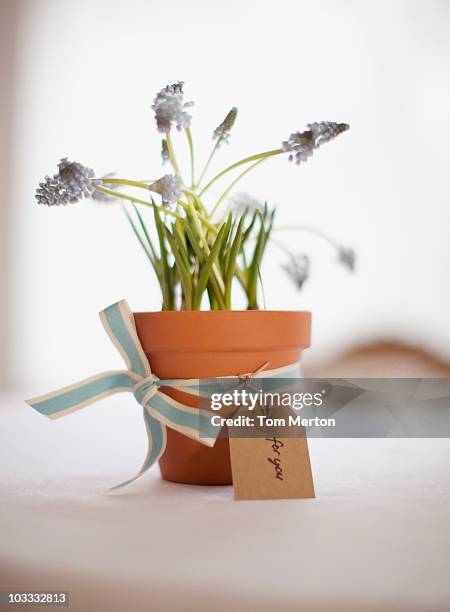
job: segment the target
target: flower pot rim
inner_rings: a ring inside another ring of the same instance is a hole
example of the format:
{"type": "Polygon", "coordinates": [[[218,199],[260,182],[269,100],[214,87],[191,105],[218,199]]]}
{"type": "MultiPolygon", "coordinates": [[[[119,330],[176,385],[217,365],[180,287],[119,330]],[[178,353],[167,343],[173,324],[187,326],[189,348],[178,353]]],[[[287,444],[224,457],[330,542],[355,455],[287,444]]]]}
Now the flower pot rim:
{"type": "Polygon", "coordinates": [[[166,311],[133,313],[135,322],[141,342],[146,346],[149,353],[162,352],[217,352],[244,351],[262,352],[272,348],[283,347],[287,349],[305,348],[310,345],[311,313],[304,311],[232,311],[166,311]]]}
{"type": "Polygon", "coordinates": [[[292,315],[294,314],[311,316],[311,311],[305,310],[237,310],[171,310],[149,311],[133,311],[133,315],[137,315],[141,316],[148,315],[153,315],[176,316],[185,314],[205,316],[204,315],[222,316],[225,314],[229,315],[233,313],[244,314],[247,316],[256,314],[259,316],[269,314],[273,315],[280,314],[287,314],[292,315]]]}

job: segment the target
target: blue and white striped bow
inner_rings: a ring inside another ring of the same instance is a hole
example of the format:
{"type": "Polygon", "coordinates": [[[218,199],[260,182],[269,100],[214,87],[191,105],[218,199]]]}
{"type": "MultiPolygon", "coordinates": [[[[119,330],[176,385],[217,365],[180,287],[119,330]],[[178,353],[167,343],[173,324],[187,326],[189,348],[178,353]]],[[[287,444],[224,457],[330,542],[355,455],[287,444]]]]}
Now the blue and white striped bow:
{"type": "MultiPolygon", "coordinates": [[[[164,452],[166,444],[166,426],[171,428],[210,447],[214,445],[221,428],[212,424],[210,412],[182,404],[160,391],[160,387],[168,387],[182,391],[198,397],[202,395],[199,379],[173,379],[161,380],[152,373],[149,363],[138,338],[133,315],[126,301],[122,300],[100,312],[100,318],[107,333],[125,361],[127,370],[105,372],[89,378],[51,393],[28,400],[28,404],[40,413],[52,419],[62,417],[110,395],[121,392],[132,392],[137,400],[143,407],[143,413],[148,439],[148,451],[142,467],[135,476],[111,489],[117,489],[135,480],[154,464],[164,452]]],[[[289,366],[264,372],[264,377],[274,377],[280,374],[286,377],[298,374],[298,363],[289,366]]],[[[202,386],[206,397],[210,397],[210,386],[202,386]]],[[[262,375],[259,371],[256,376],[262,375]]]]}

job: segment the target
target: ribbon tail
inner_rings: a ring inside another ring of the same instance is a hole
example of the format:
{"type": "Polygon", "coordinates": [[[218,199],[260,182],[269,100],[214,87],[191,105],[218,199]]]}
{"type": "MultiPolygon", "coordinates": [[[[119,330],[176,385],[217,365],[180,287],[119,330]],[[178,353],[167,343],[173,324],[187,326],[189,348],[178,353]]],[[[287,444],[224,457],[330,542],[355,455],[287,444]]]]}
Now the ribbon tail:
{"type": "Polygon", "coordinates": [[[169,427],[207,446],[212,447],[215,443],[221,429],[221,427],[213,424],[212,418],[215,413],[185,405],[175,400],[162,392],[159,391],[146,401],[146,407],[151,415],[160,422],[169,427]]]}
{"type": "Polygon", "coordinates": [[[116,393],[130,391],[142,377],[133,372],[127,371],[111,371],[96,375],[74,384],[65,387],[51,393],[27,400],[26,401],[29,405],[41,414],[49,418],[54,419],[64,416],[87,406],[103,398],[116,393]]]}
{"type": "Polygon", "coordinates": [[[119,484],[112,487],[105,492],[105,494],[109,494],[129,484],[138,478],[152,466],[160,457],[165,451],[167,440],[167,434],[166,427],[157,419],[152,416],[147,408],[144,407],[143,414],[148,440],[148,448],[146,457],[142,466],[137,474],[133,477],[119,484]]]}

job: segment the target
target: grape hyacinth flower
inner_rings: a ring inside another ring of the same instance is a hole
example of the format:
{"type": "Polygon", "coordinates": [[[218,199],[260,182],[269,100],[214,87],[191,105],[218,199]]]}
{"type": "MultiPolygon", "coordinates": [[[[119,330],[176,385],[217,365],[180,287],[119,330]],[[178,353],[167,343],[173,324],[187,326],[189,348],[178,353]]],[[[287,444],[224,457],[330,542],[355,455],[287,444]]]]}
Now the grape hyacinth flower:
{"type": "Polygon", "coordinates": [[[303,285],[309,276],[310,266],[310,260],[308,256],[304,254],[298,255],[292,255],[288,263],[282,266],[286,272],[289,277],[294,283],[299,290],[302,289],[303,285]]]}
{"type": "Polygon", "coordinates": [[[315,122],[307,125],[307,128],[312,131],[316,140],[316,148],[327,142],[335,138],[340,134],[348,130],[350,126],[345,123],[338,123],[325,121],[323,122],[315,122]]]}
{"type": "Polygon", "coordinates": [[[39,205],[54,206],[66,205],[71,203],[75,203],[79,200],[75,199],[67,185],[57,178],[46,176],[43,182],[40,183],[36,191],[35,197],[39,205]]]}
{"type": "Polygon", "coordinates": [[[240,192],[242,193],[238,193],[231,198],[231,210],[238,216],[242,216],[246,212],[252,214],[258,210],[262,212],[264,208],[263,204],[255,198],[244,192],[240,192]]]}
{"type": "Polygon", "coordinates": [[[158,131],[165,133],[170,132],[173,123],[178,130],[184,129],[190,127],[191,117],[185,109],[193,105],[193,102],[184,102],[183,81],[167,86],[157,93],[152,106],[155,116],[158,131]]]}
{"type": "Polygon", "coordinates": [[[342,246],[338,248],[338,261],[347,267],[350,271],[354,271],[355,267],[355,263],[356,257],[355,251],[351,248],[346,248],[342,246]]]}
{"type": "Polygon", "coordinates": [[[78,201],[85,197],[89,197],[92,193],[94,188],[91,182],[95,175],[93,170],[77,162],[70,162],[67,157],[60,160],[58,166],[59,170],[58,174],[53,177],[60,180],[67,185],[73,196],[78,201]]]}
{"type": "Polygon", "coordinates": [[[65,205],[71,203],[76,203],[85,197],[89,197],[95,189],[91,181],[94,177],[94,171],[77,162],[71,162],[66,158],[62,158],[58,164],[59,172],[52,177],[47,176],[40,184],[36,192],[36,198],[39,204],[43,204],[49,206],[65,205]]]}
{"type": "Polygon", "coordinates": [[[217,147],[222,141],[228,144],[231,131],[236,119],[238,111],[237,107],[233,107],[228,113],[225,118],[219,126],[214,130],[213,138],[218,140],[217,147]]]}
{"type": "Polygon", "coordinates": [[[283,150],[287,152],[291,152],[289,156],[289,161],[293,161],[295,157],[296,164],[300,164],[302,161],[306,161],[312,155],[315,148],[315,140],[313,132],[310,130],[299,132],[292,133],[287,141],[283,141],[282,146],[283,150]]]}
{"type": "Polygon", "coordinates": [[[182,196],[182,184],[179,176],[168,174],[162,177],[150,185],[149,184],[149,189],[161,195],[163,203],[169,205],[169,206],[177,202],[182,196]]]}
{"type": "Polygon", "coordinates": [[[289,161],[295,161],[297,165],[305,161],[313,154],[314,150],[318,148],[323,144],[331,140],[343,132],[349,129],[349,125],[344,123],[324,122],[309,124],[307,130],[303,132],[295,132],[290,135],[288,139],[282,143],[283,151],[290,152],[289,161]]]}

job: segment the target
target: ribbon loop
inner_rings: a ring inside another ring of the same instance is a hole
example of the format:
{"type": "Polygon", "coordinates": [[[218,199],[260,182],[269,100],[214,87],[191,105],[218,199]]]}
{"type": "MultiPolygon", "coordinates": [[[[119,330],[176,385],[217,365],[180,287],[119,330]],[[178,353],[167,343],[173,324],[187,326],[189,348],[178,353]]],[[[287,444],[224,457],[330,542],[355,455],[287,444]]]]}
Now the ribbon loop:
{"type": "Polygon", "coordinates": [[[128,305],[125,300],[121,300],[100,312],[100,318],[106,331],[123,358],[128,369],[144,377],[150,376],[152,374],[149,363],[140,343],[135,326],[134,318],[128,305]]]}

